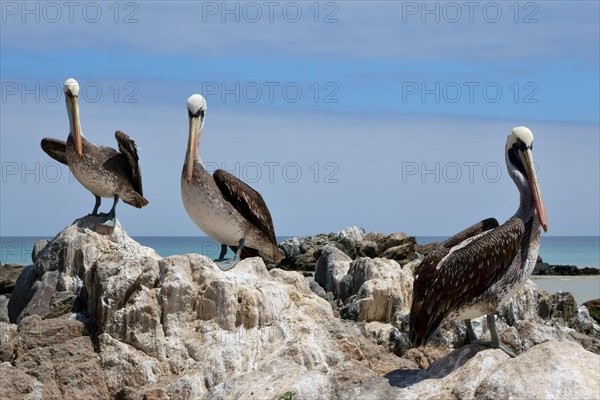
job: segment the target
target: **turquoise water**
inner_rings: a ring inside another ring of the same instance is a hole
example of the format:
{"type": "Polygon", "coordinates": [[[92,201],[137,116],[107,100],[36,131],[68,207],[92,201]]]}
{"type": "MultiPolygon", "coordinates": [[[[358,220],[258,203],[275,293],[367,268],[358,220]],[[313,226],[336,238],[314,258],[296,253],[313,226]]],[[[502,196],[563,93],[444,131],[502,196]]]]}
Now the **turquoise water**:
{"type": "MultiPolygon", "coordinates": [[[[575,265],[579,267],[587,267],[600,268],[600,237],[590,236],[546,236],[542,235],[541,240],[540,255],[545,263],[557,265],[575,265]]],[[[421,244],[432,242],[434,241],[439,242],[444,240],[448,237],[436,236],[417,237],[417,242],[421,244]]]]}
{"type": "MultiPolygon", "coordinates": [[[[600,237],[570,237],[542,236],[542,244],[540,253],[544,261],[553,264],[576,265],[580,267],[591,267],[600,268],[600,237]]],[[[134,237],[134,239],[143,245],[153,248],[163,257],[177,254],[198,253],[206,255],[211,258],[217,258],[220,249],[220,245],[208,237],[200,236],[196,237],[134,237]]],[[[533,277],[534,282],[543,290],[554,293],[560,290],[572,292],[578,304],[591,299],[600,297],[600,277],[570,277],[553,276],[549,277],[533,277]]],[[[10,263],[31,264],[31,252],[36,241],[42,239],[53,239],[50,237],[0,237],[0,263],[10,263]]],[[[417,237],[418,243],[426,243],[443,240],[447,237],[417,237]]],[[[278,243],[284,240],[288,237],[278,237],[278,243]]],[[[227,256],[232,256],[230,249],[227,256]]]]}
{"type": "MultiPolygon", "coordinates": [[[[540,253],[544,261],[551,264],[574,265],[581,267],[589,267],[600,268],[600,237],[548,236],[542,236],[542,242],[540,253]]],[[[146,237],[142,236],[133,238],[143,245],[154,248],[162,257],[178,254],[199,253],[215,259],[218,255],[221,246],[206,236],[190,237],[146,237]]],[[[0,237],[0,246],[1,250],[0,263],[31,264],[31,252],[36,241],[40,239],[51,239],[51,237],[0,237]]],[[[428,237],[417,237],[418,244],[444,240],[447,237],[432,236],[428,237]]],[[[279,242],[284,241],[287,237],[278,237],[279,242]]]]}
{"type": "MultiPolygon", "coordinates": [[[[153,248],[163,257],[180,254],[195,253],[202,254],[214,259],[218,257],[220,250],[220,245],[207,236],[189,237],[161,237],[141,236],[132,238],[144,246],[153,248]]],[[[6,237],[0,237],[0,246],[1,250],[0,259],[0,263],[4,264],[8,263],[27,264],[32,264],[31,254],[34,244],[41,239],[52,239],[52,237],[6,237]]],[[[278,237],[278,242],[285,240],[288,236],[278,237]]],[[[228,249],[228,257],[234,254],[228,249]]]]}

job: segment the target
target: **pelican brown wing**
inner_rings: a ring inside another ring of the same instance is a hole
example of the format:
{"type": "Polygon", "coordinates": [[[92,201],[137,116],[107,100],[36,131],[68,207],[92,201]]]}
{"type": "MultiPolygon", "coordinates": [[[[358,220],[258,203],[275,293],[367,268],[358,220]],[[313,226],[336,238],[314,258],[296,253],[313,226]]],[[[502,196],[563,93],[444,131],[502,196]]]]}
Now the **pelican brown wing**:
{"type": "Polygon", "coordinates": [[[267,237],[273,244],[277,244],[271,215],[261,194],[233,175],[219,168],[213,173],[213,177],[224,198],[247,220],[249,221],[267,237]]]}
{"type": "Polygon", "coordinates": [[[66,154],[66,142],[64,141],[52,138],[44,138],[41,142],[41,146],[44,152],[48,154],[52,158],[57,161],[63,164],[68,165],[66,154]]]}
{"type": "Polygon", "coordinates": [[[499,225],[498,221],[494,218],[488,218],[470,226],[449,238],[442,243],[443,247],[450,248],[464,241],[481,233],[489,230],[498,227],[499,225]]]}
{"type": "Polygon", "coordinates": [[[133,139],[121,131],[115,131],[115,137],[118,143],[120,154],[120,162],[123,163],[122,170],[127,176],[136,192],[143,196],[142,180],[140,167],[139,166],[139,159],[137,151],[137,147],[133,139]]]}
{"type": "MultiPolygon", "coordinates": [[[[480,296],[504,275],[518,253],[525,231],[525,227],[522,219],[514,218],[497,228],[488,230],[473,239],[467,238],[470,242],[465,245],[461,243],[451,248],[444,247],[431,252],[423,261],[416,272],[413,290],[413,301],[410,314],[409,337],[415,346],[424,345],[449,313],[459,309],[480,296]]],[[[481,224],[482,229],[493,224],[493,221],[485,220],[481,224]]]]}

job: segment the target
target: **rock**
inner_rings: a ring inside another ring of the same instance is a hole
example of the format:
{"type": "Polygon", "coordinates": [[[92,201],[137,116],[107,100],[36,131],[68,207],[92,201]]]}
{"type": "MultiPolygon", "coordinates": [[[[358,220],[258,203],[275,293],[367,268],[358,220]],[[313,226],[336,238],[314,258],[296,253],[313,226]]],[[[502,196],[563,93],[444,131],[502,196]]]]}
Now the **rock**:
{"type": "Polygon", "coordinates": [[[0,295],[0,322],[10,322],[10,320],[8,312],[8,307],[9,299],[2,295],[1,297],[0,295]]]}
{"type": "Polygon", "coordinates": [[[566,321],[569,321],[577,315],[577,305],[575,300],[571,293],[559,291],[558,293],[551,295],[545,292],[538,293],[538,315],[543,319],[560,319],[562,325],[565,325],[566,321]]]}
{"type": "Polygon", "coordinates": [[[34,284],[38,277],[34,266],[30,265],[25,267],[17,280],[15,284],[15,296],[12,295],[7,307],[9,318],[11,322],[17,322],[22,311],[26,307],[33,296],[37,287],[34,289],[34,284]]]}
{"type": "Polygon", "coordinates": [[[399,261],[405,261],[405,262],[409,261],[412,253],[414,253],[412,244],[407,243],[389,248],[382,253],[381,256],[382,257],[399,261]]]}
{"type": "Polygon", "coordinates": [[[302,252],[302,245],[299,237],[295,237],[284,240],[279,246],[287,257],[295,257],[299,256],[302,252]]]}
{"type": "Polygon", "coordinates": [[[424,256],[431,252],[433,250],[437,248],[441,247],[441,244],[436,242],[431,242],[433,243],[421,244],[415,244],[415,252],[416,252],[424,256]]]}
{"type": "Polygon", "coordinates": [[[506,328],[499,332],[500,337],[505,345],[518,354],[525,352],[537,345],[551,341],[563,341],[574,340],[571,334],[573,331],[572,329],[564,326],[555,326],[536,323],[526,320],[524,321],[519,321],[512,327],[506,328]]]}
{"type": "Polygon", "coordinates": [[[34,263],[35,263],[39,257],[39,256],[49,242],[47,239],[41,239],[36,242],[33,247],[31,256],[33,264],[34,263]]]}
{"type": "Polygon", "coordinates": [[[5,264],[0,266],[0,295],[4,295],[12,293],[15,287],[16,282],[19,276],[23,270],[24,265],[14,264],[5,264]]]}
{"type": "Polygon", "coordinates": [[[399,369],[389,372],[383,376],[370,379],[358,387],[354,386],[341,390],[338,399],[379,399],[383,398],[420,399],[481,399],[514,398],[522,399],[545,398],[570,399],[597,398],[600,390],[598,379],[600,360],[598,356],[585,350],[573,342],[547,342],[511,360],[502,350],[483,350],[480,346],[469,345],[455,351],[433,363],[427,370],[411,369],[399,369]]]}
{"type": "Polygon", "coordinates": [[[90,337],[85,335],[86,331],[83,323],[69,318],[59,318],[42,320],[39,316],[31,316],[23,319],[14,337],[7,343],[2,343],[3,350],[7,344],[11,344],[15,356],[7,357],[3,353],[3,360],[12,359],[12,364],[3,363],[3,388],[5,376],[4,372],[13,376],[8,379],[10,390],[15,390],[15,385],[19,388],[13,393],[28,394],[33,397],[38,396],[45,398],[88,398],[109,399],[104,373],[101,368],[98,355],[94,351],[93,345],[90,337]]]}
{"type": "Polygon", "coordinates": [[[537,261],[533,271],[531,275],[547,275],[551,272],[550,269],[550,265],[547,263],[543,262],[542,258],[538,255],[537,261]]]}
{"type": "Polygon", "coordinates": [[[0,345],[0,355],[10,362],[8,374],[30,394],[36,386],[43,397],[60,397],[63,392],[70,398],[173,398],[185,394],[191,398],[216,398],[247,397],[250,389],[258,397],[275,397],[290,392],[297,396],[334,398],[340,381],[359,383],[400,365],[417,366],[399,359],[364,333],[356,322],[337,320],[329,303],[315,295],[302,274],[277,269],[269,270],[259,258],[244,259],[232,271],[223,272],[207,257],[192,254],[165,258],[133,241],[118,224],[110,235],[96,234],[92,219],[83,218],[65,229],[47,245],[19,283],[24,289],[10,299],[11,320],[19,322],[18,335],[0,345]],[[66,312],[59,318],[53,318],[53,312],[66,312]],[[76,316],[81,322],[68,317],[76,316]]]}
{"type": "MultiPolygon", "coordinates": [[[[499,314],[500,338],[521,354],[510,360],[502,351],[485,349],[471,345],[452,351],[464,336],[464,325],[453,323],[444,325],[430,345],[417,349],[409,348],[407,333],[412,290],[412,272],[419,259],[402,265],[391,259],[361,257],[351,261],[346,253],[353,245],[358,253],[367,236],[379,251],[385,239],[391,244],[386,250],[408,243],[397,244],[387,236],[350,229],[342,234],[319,235],[308,241],[291,241],[285,246],[291,257],[320,253],[319,280],[331,288],[327,291],[316,282],[295,271],[268,269],[259,257],[243,260],[230,271],[221,271],[209,258],[192,253],[162,258],[153,250],[140,245],[128,236],[119,223],[109,235],[96,233],[94,217],[79,219],[49,242],[18,280],[7,308],[11,322],[0,321],[1,398],[72,398],[159,399],[182,398],[206,399],[253,398],[285,399],[474,398],[588,396],[599,384],[590,377],[597,373],[598,356],[583,349],[578,342],[593,350],[599,348],[597,339],[574,330],[589,331],[591,320],[584,307],[577,309],[566,294],[547,296],[547,320],[542,319],[541,293],[529,282],[499,314]],[[569,368],[582,378],[554,376],[569,368]],[[540,395],[544,381],[561,382],[540,395]],[[501,379],[512,380],[505,388],[497,384],[501,379]],[[342,319],[336,317],[343,298],[342,319]],[[511,377],[511,371],[518,371],[519,377],[511,377]],[[568,389],[567,379],[575,383],[568,389]]],[[[481,318],[473,320],[477,332],[488,335],[481,318]]],[[[411,240],[397,235],[394,240],[411,240]]]]}
{"type": "Polygon", "coordinates": [[[353,290],[356,295],[353,301],[358,312],[356,316],[359,320],[368,322],[372,321],[391,322],[394,318],[394,314],[398,312],[407,312],[410,308],[412,293],[412,274],[403,268],[395,261],[381,258],[372,259],[366,258],[360,258],[351,262],[348,274],[352,276],[353,290]]]}
{"type": "Polygon", "coordinates": [[[585,334],[580,333],[576,331],[570,333],[571,337],[581,344],[583,347],[585,349],[596,354],[600,354],[600,339],[595,338],[585,334]]]}
{"type": "Polygon", "coordinates": [[[326,298],[326,292],[323,287],[313,280],[308,280],[310,290],[318,296],[322,298],[326,298]]]}
{"type": "Polygon", "coordinates": [[[334,236],[334,241],[343,246],[344,253],[351,257],[356,257],[358,252],[361,247],[361,243],[363,239],[364,235],[364,230],[360,228],[356,227],[350,227],[336,233],[334,236]]]}
{"type": "Polygon", "coordinates": [[[396,247],[400,245],[407,244],[411,241],[405,233],[401,232],[396,232],[384,237],[380,238],[378,248],[381,255],[384,252],[393,247],[396,247]]]}
{"type": "Polygon", "coordinates": [[[333,292],[334,296],[338,295],[340,291],[339,288],[341,280],[348,272],[352,259],[340,250],[332,246],[326,246],[323,250],[317,262],[314,280],[327,291],[333,292]]]}
{"type": "Polygon", "coordinates": [[[600,323],[600,299],[594,299],[583,303],[583,304],[588,310],[591,317],[598,323],[600,323]]]}
{"type": "Polygon", "coordinates": [[[338,298],[345,304],[349,298],[354,294],[354,286],[353,275],[347,274],[339,281],[338,298]]]}
{"type": "Polygon", "coordinates": [[[583,305],[577,308],[577,315],[570,322],[570,326],[571,326],[580,333],[582,333],[593,337],[600,340],[600,326],[596,322],[590,315],[588,309],[583,305]]]}
{"type": "Polygon", "coordinates": [[[353,227],[349,227],[342,230],[338,232],[334,235],[336,241],[340,242],[347,241],[354,244],[355,247],[358,242],[361,242],[363,239],[365,234],[364,229],[355,226],[353,227]]]}
{"type": "Polygon", "coordinates": [[[530,398],[585,399],[598,398],[600,393],[600,384],[598,378],[600,374],[600,357],[583,349],[580,345],[566,341],[564,342],[548,342],[535,347],[517,358],[509,360],[500,366],[484,380],[474,392],[475,398],[530,398]],[[532,371],[536,371],[536,379],[531,379],[532,371]]]}
{"type": "Polygon", "coordinates": [[[547,275],[570,276],[592,275],[596,275],[600,274],[600,269],[587,267],[582,268],[572,265],[551,265],[547,263],[543,262],[542,258],[538,256],[538,259],[535,267],[533,271],[533,275],[547,275]]]}
{"type": "Polygon", "coordinates": [[[523,287],[507,302],[500,307],[499,314],[502,319],[509,325],[513,325],[519,321],[526,320],[539,321],[540,319],[539,305],[538,301],[539,297],[537,286],[531,280],[527,280],[523,287]]]}
{"type": "Polygon", "coordinates": [[[565,321],[570,320],[577,315],[577,306],[576,302],[574,298],[571,293],[565,292],[559,291],[559,292],[551,296],[552,302],[552,306],[550,314],[550,318],[559,318],[565,321]]]}
{"type": "Polygon", "coordinates": [[[36,379],[20,369],[13,367],[9,362],[2,362],[0,365],[0,376],[2,376],[2,383],[0,386],[0,398],[5,399],[24,399],[28,397],[31,398],[42,398],[42,389],[43,385],[36,379]]]}
{"type": "Polygon", "coordinates": [[[4,322],[0,322],[0,362],[11,362],[14,358],[16,351],[17,345],[20,343],[18,339],[14,340],[18,335],[18,327],[17,325],[4,322]]]}
{"type": "Polygon", "coordinates": [[[378,249],[377,245],[374,241],[368,240],[364,240],[363,242],[362,240],[360,247],[358,251],[358,256],[363,257],[375,258],[376,257],[378,253],[378,249]]]}
{"type": "Polygon", "coordinates": [[[279,245],[287,257],[278,265],[282,268],[290,270],[313,271],[317,260],[326,246],[337,248],[352,259],[365,256],[370,258],[383,257],[397,260],[403,263],[409,262],[416,257],[415,253],[416,239],[401,232],[384,235],[378,232],[371,232],[366,235],[362,228],[354,227],[349,227],[338,232],[334,233],[303,237],[295,237],[286,240],[279,245]]]}

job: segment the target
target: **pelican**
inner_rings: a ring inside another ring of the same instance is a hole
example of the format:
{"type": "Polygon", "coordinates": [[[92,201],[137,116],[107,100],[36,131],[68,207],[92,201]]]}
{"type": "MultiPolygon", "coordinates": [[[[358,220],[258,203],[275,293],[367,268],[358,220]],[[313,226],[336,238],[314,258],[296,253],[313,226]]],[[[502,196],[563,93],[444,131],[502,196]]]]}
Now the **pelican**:
{"type": "Polygon", "coordinates": [[[143,196],[141,172],[138,163],[138,157],[136,145],[132,139],[121,131],[115,131],[115,137],[118,143],[119,152],[112,148],[93,144],[86,140],[80,125],[78,99],[79,85],[77,81],[71,78],[65,81],[64,86],[65,97],[70,126],[70,132],[66,142],[48,137],[41,140],[41,148],[51,157],[57,161],[67,165],[72,173],[79,182],[95,196],[95,205],[91,214],[106,218],[105,225],[114,227],[116,214],[115,209],[120,197],[126,203],[138,208],[143,207],[149,203],[143,196]],[[113,198],[113,205],[109,213],[98,213],[102,197],[113,198]]]}
{"type": "Polygon", "coordinates": [[[515,214],[505,223],[499,226],[497,221],[491,217],[462,231],[445,241],[440,248],[430,253],[416,269],[413,290],[413,299],[409,320],[409,337],[414,346],[425,345],[442,322],[450,320],[466,320],[467,331],[471,343],[477,342],[469,319],[485,315],[492,342],[486,344],[494,348],[499,348],[514,357],[513,353],[500,344],[495,323],[494,311],[520,289],[532,273],[537,259],[540,243],[540,227],[547,231],[547,216],[534,166],[532,150],[534,137],[528,128],[521,126],[513,128],[506,141],[505,156],[508,171],[520,192],[520,204],[515,214]]]}
{"type": "Polygon", "coordinates": [[[181,177],[181,196],[186,211],[194,223],[209,236],[222,245],[219,258],[215,260],[222,270],[232,269],[241,258],[258,255],[268,261],[277,262],[284,258],[283,253],[277,246],[271,215],[261,195],[249,186],[228,172],[218,169],[212,175],[204,168],[198,149],[198,142],[204,130],[205,113],[207,108],[206,100],[200,94],[193,94],[187,101],[189,132],[187,149],[181,177]],[[225,260],[228,245],[236,252],[233,259],[225,260]]]}

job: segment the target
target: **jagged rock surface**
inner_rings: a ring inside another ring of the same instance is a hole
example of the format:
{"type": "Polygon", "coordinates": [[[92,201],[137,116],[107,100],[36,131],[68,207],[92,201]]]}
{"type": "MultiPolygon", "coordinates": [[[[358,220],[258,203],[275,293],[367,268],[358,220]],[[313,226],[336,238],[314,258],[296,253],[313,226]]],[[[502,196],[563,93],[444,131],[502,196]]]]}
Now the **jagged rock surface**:
{"type": "Polygon", "coordinates": [[[293,237],[282,242],[280,246],[286,257],[280,264],[281,268],[302,271],[314,271],[317,266],[317,262],[325,248],[335,247],[352,259],[359,257],[368,257],[372,258],[381,257],[395,260],[402,264],[412,261],[416,256],[416,240],[414,236],[408,236],[402,232],[398,232],[387,235],[376,232],[365,233],[363,229],[358,227],[349,227],[338,232],[304,237],[293,237]]]}
{"type": "MultiPolygon", "coordinates": [[[[321,253],[324,282],[353,320],[338,319],[331,304],[312,292],[306,279],[298,272],[267,268],[259,258],[246,259],[225,273],[206,257],[192,254],[161,258],[154,250],[139,245],[118,225],[111,234],[96,234],[94,217],[78,220],[37,252],[35,265],[24,268],[8,304],[5,321],[0,321],[0,397],[9,399],[42,398],[189,399],[278,399],[285,394],[295,399],[354,399],[454,397],[467,398],[530,397],[557,397],[588,397],[599,390],[598,381],[591,379],[597,372],[598,356],[582,348],[575,340],[574,333],[596,340],[567,326],[574,321],[590,332],[595,330],[586,308],[573,310],[566,296],[548,300],[549,314],[555,316],[551,323],[541,319],[537,288],[530,282],[500,313],[504,326],[502,339],[519,348],[521,355],[511,361],[503,352],[470,346],[451,352],[464,336],[459,323],[445,328],[433,344],[423,349],[409,349],[405,337],[412,290],[412,272],[417,261],[405,263],[388,259],[361,257],[361,250],[376,255],[402,245],[402,234],[378,238],[350,228],[337,236],[335,248],[321,253]],[[348,259],[350,250],[356,249],[355,260],[348,259]],[[545,360],[551,360],[553,367],[543,368],[545,360]]],[[[475,327],[485,335],[482,323],[475,327]]]]}

